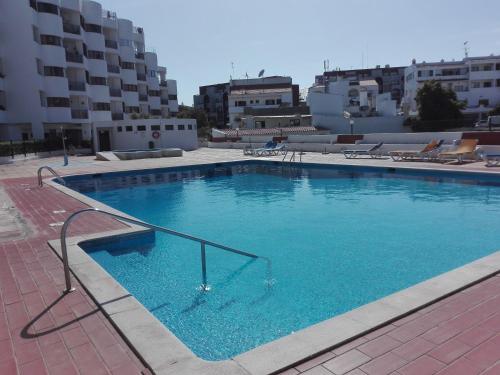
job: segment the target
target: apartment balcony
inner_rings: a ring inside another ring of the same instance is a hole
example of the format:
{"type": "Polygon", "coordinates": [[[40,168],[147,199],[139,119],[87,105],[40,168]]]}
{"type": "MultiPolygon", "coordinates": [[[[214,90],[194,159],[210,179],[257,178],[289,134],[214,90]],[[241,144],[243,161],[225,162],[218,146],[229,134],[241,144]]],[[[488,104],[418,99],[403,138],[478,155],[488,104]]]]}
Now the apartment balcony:
{"type": "Polygon", "coordinates": [[[162,80],[160,83],[160,87],[167,87],[167,82],[166,80],[162,80]]]}
{"type": "Polygon", "coordinates": [[[142,52],[137,52],[135,55],[136,58],[142,60],[144,60],[144,53],[142,52]]]}
{"type": "Polygon", "coordinates": [[[73,34],[80,35],[81,33],[81,29],[80,25],[71,24],[71,23],[64,22],[63,25],[63,30],[64,32],[73,34]]]}
{"type": "Polygon", "coordinates": [[[140,81],[146,81],[146,74],[138,73],[137,74],[137,80],[140,81]]]}
{"type": "Polygon", "coordinates": [[[68,87],[70,91],[86,91],[86,86],[85,82],[69,81],[68,83],[68,87]]]}
{"type": "Polygon", "coordinates": [[[152,114],[150,115],[156,116],[160,116],[162,115],[162,111],[159,109],[151,109],[150,113],[152,114]]]}
{"type": "Polygon", "coordinates": [[[71,115],[73,119],[88,119],[88,110],[84,109],[72,109],[71,111],[71,115]]]}
{"type": "Polygon", "coordinates": [[[114,49],[118,49],[118,43],[116,41],[112,40],[105,40],[105,47],[108,48],[114,49]]]}
{"type": "Polygon", "coordinates": [[[168,105],[169,102],[168,99],[164,99],[162,98],[160,102],[161,102],[162,105],[168,105]]]}
{"type": "Polygon", "coordinates": [[[120,67],[117,65],[108,64],[107,67],[107,71],[110,73],[114,73],[119,74],[120,72],[120,67]]]}
{"type": "Polygon", "coordinates": [[[147,102],[148,100],[148,95],[143,94],[139,94],[139,101],[147,102]]]}
{"type": "Polygon", "coordinates": [[[110,88],[109,91],[111,97],[122,97],[122,90],[120,89],[116,89],[110,88]]]}
{"type": "Polygon", "coordinates": [[[66,61],[70,62],[79,63],[83,63],[83,55],[79,54],[80,53],[70,52],[66,51],[66,61]]]}
{"type": "Polygon", "coordinates": [[[122,113],[112,113],[111,116],[112,116],[112,120],[116,121],[121,120],[125,119],[124,118],[124,114],[122,113]]]}

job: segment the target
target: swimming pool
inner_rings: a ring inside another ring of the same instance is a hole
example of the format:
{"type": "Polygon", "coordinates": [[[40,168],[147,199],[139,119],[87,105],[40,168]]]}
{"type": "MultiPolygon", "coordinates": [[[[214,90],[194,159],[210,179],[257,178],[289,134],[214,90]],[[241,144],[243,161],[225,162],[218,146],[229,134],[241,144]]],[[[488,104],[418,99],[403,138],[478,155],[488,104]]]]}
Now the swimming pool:
{"type": "Polygon", "coordinates": [[[207,257],[210,293],[200,291],[199,245],[157,232],[155,239],[117,244],[113,242],[85,246],[85,250],[144,305],[197,355],[208,360],[226,359],[265,343],[365,304],[496,251],[498,236],[489,225],[497,219],[500,208],[499,182],[493,178],[367,169],[339,168],[312,166],[299,169],[266,163],[246,163],[208,167],[69,178],[68,186],[94,199],[146,221],[198,236],[267,257],[272,260],[272,275],[268,274],[266,263],[207,248],[207,257]]]}

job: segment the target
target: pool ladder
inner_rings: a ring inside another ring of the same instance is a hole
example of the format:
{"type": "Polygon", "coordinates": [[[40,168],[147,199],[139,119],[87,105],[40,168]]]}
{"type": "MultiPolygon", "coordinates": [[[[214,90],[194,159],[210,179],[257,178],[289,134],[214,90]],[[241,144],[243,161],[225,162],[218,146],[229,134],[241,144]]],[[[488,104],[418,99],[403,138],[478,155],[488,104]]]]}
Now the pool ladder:
{"type": "Polygon", "coordinates": [[[72,221],[78,216],[84,213],[91,212],[100,213],[114,218],[119,220],[147,228],[153,230],[169,234],[196,242],[200,243],[201,257],[202,281],[200,289],[204,291],[209,291],[210,287],[207,281],[206,258],[206,245],[211,246],[215,248],[254,259],[261,259],[265,261],[267,265],[267,269],[266,280],[272,280],[271,262],[269,258],[257,255],[236,249],[210,241],[170,229],[145,222],[139,220],[94,208],[87,208],[75,212],[67,218],[62,227],[60,235],[60,239],[62,258],[64,268],[65,284],[66,288],[65,293],[71,292],[75,290],[72,286],[70,275],[69,263],[67,249],[66,238],[67,230],[72,221]]]}
{"type": "Polygon", "coordinates": [[[37,172],[38,182],[38,186],[41,187],[43,186],[42,173],[43,170],[46,169],[54,176],[55,176],[57,180],[59,180],[63,185],[67,185],[66,184],[63,178],[52,168],[48,166],[43,166],[39,168],[37,172]]]}
{"type": "MultiPolygon", "coordinates": [[[[305,154],[301,151],[296,151],[294,150],[291,155],[289,160],[287,161],[292,162],[302,162],[302,155],[305,154]],[[299,160],[298,161],[296,155],[298,155],[299,160]]],[[[288,150],[287,150],[283,157],[282,162],[285,162],[288,154],[288,150]]]]}

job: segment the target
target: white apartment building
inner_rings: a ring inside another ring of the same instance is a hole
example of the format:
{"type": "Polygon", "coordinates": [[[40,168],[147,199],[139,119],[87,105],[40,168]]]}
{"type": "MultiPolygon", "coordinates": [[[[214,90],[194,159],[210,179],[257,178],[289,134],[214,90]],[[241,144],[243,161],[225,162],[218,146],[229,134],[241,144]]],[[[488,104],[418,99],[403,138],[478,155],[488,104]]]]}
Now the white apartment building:
{"type": "Polygon", "coordinates": [[[482,57],[467,57],[460,61],[423,62],[418,64],[414,59],[411,66],[405,68],[405,88],[403,104],[403,108],[408,115],[417,115],[416,93],[427,81],[433,80],[441,82],[442,86],[453,90],[457,94],[457,98],[467,104],[464,113],[469,114],[488,112],[500,103],[500,56],[491,55],[482,57]]]}
{"type": "Polygon", "coordinates": [[[349,112],[351,119],[355,124],[355,131],[364,133],[397,132],[403,131],[403,117],[398,115],[398,109],[397,100],[392,99],[390,91],[382,92],[380,85],[375,79],[358,79],[358,77],[339,78],[328,81],[323,84],[316,84],[309,89],[307,100],[312,117],[312,126],[330,129],[333,133],[351,133],[350,121],[344,117],[345,112],[349,112]]]}
{"type": "Polygon", "coordinates": [[[176,81],[167,79],[167,69],[158,65],[157,54],[146,50],[144,30],[133,25],[132,21],[118,18],[115,13],[103,9],[98,2],[86,0],[10,0],[2,2],[0,29],[0,140],[42,139],[58,133],[63,126],[67,136],[74,141],[92,139],[92,123],[148,117],[165,118],[176,115],[178,109],[176,81]]]}
{"type": "Polygon", "coordinates": [[[229,123],[231,128],[240,128],[245,111],[245,109],[277,109],[285,107],[297,107],[299,100],[299,89],[298,85],[293,85],[291,77],[274,76],[252,79],[245,79],[231,80],[229,89],[228,102],[229,123]]]}

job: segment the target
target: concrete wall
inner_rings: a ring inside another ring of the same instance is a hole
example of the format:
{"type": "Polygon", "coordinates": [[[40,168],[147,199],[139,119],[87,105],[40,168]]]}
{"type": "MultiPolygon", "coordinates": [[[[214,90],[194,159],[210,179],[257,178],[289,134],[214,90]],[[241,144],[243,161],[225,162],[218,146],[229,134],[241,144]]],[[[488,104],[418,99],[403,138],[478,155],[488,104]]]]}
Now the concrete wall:
{"type": "Polygon", "coordinates": [[[173,118],[169,119],[128,120],[121,121],[93,123],[93,133],[95,150],[100,152],[98,135],[99,129],[110,130],[111,146],[112,150],[143,149],[149,149],[149,142],[154,142],[154,148],[180,148],[187,151],[197,149],[198,145],[196,119],[182,119],[173,118]],[[157,139],[153,138],[153,133],[156,131],[151,129],[151,127],[160,125],[160,137],[157,139]],[[146,131],[139,131],[137,126],[146,126],[146,131]],[[166,130],[165,125],[173,126],[173,130],[166,130]],[[134,130],[130,131],[125,130],[127,126],[132,126],[134,130]],[[180,130],[179,125],[184,126],[184,129],[180,130]],[[122,131],[117,131],[120,126],[122,131]]]}
{"type": "MultiPolygon", "coordinates": [[[[353,133],[357,134],[378,133],[400,133],[407,132],[409,129],[403,126],[404,118],[401,116],[390,116],[388,117],[376,117],[354,118],[354,128],[353,133]]],[[[313,115],[313,126],[318,127],[322,127],[330,130],[331,132],[339,134],[348,134],[352,132],[348,120],[341,116],[321,115],[313,115]]]]}

